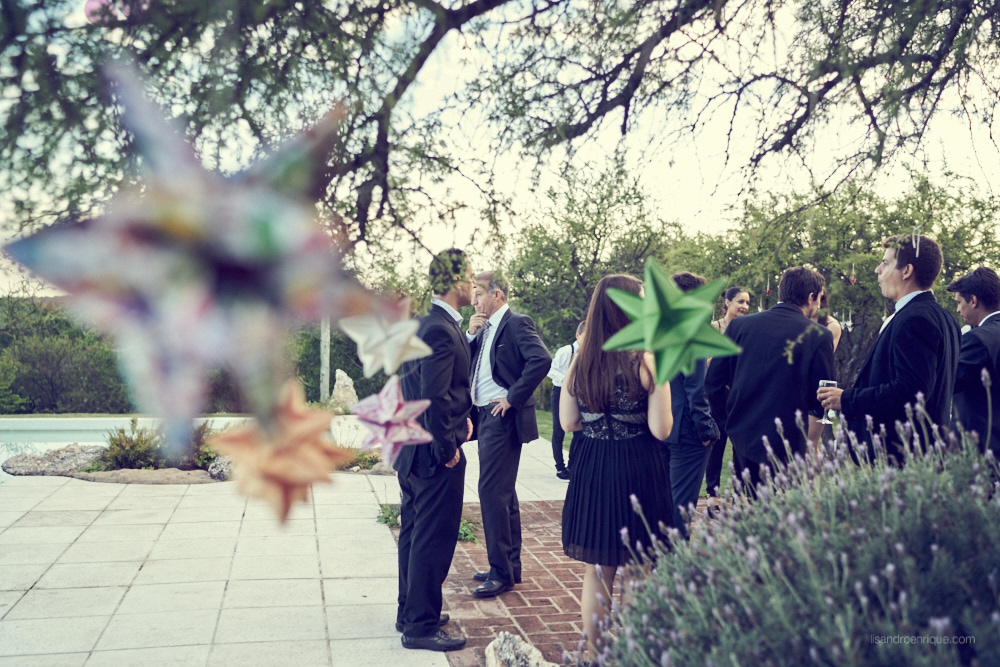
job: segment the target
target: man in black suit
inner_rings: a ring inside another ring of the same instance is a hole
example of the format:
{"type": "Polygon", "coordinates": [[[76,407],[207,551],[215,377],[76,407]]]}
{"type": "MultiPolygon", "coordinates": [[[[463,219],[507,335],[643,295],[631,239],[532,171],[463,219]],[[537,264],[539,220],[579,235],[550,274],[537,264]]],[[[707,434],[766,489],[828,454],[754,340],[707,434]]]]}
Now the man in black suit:
{"type": "MultiPolygon", "coordinates": [[[[670,382],[672,402],[673,428],[661,448],[661,453],[668,475],[674,507],[674,524],[686,539],[689,535],[690,520],[700,492],[713,443],[720,437],[720,431],[712,416],[705,390],[707,362],[703,359],[697,361],[691,374],[680,373],[670,382]],[[682,516],[682,509],[688,512],[687,517],[682,516]]],[[[687,272],[678,272],[671,277],[680,289],[685,292],[707,284],[704,277],[687,272]]]]}
{"type": "Polygon", "coordinates": [[[943,259],[940,246],[929,237],[919,236],[915,245],[910,234],[887,239],[883,244],[885,252],[876,272],[882,294],[896,303],[894,313],[885,322],[858,375],[853,387],[845,390],[825,386],[816,393],[826,409],[841,410],[849,431],[864,443],[870,461],[875,457],[873,435],[885,429],[884,443],[891,463],[903,465],[903,445],[896,430],[896,421],[907,422],[905,405],[917,403],[917,393],[923,393],[929,418],[936,424],[946,425],[951,422],[952,398],[959,358],[960,332],[956,319],[937,303],[931,289],[941,270],[943,259]],[[866,418],[871,416],[871,428],[866,418]]]}
{"type": "Polygon", "coordinates": [[[954,390],[954,408],[956,420],[968,431],[978,434],[980,451],[984,451],[987,446],[1000,458],[1000,384],[994,384],[1000,376],[1000,282],[1000,277],[991,268],[981,267],[949,283],[947,290],[954,293],[958,313],[972,329],[962,335],[958,367],[954,390]],[[983,380],[983,370],[988,373],[992,390],[987,392],[983,380]],[[992,424],[988,423],[992,415],[992,424]]]}
{"type": "Polygon", "coordinates": [[[508,306],[509,284],[498,272],[486,272],[476,276],[473,298],[476,314],[471,318],[469,332],[473,360],[472,381],[472,398],[478,418],[477,428],[480,466],[479,492],[490,570],[476,573],[475,578],[483,583],[472,592],[477,598],[493,597],[511,589],[521,579],[521,521],[515,487],[522,444],[538,438],[534,392],[550,370],[551,356],[537,334],[532,318],[511,312],[508,306]]]}
{"type": "Polygon", "coordinates": [[[734,319],[724,332],[743,349],[739,355],[712,359],[705,387],[710,396],[730,390],[726,406],[728,435],[733,444],[736,473],[747,482],[751,496],[761,480],[761,466],[771,467],[765,440],[773,451],[775,460],[785,463],[795,454],[805,455],[806,439],[796,423],[797,412],[804,419],[810,410],[819,410],[820,405],[815,393],[820,380],[834,378],[832,334],[828,330],[808,319],[818,310],[825,280],[819,273],[807,267],[794,267],[784,271],[779,284],[779,303],[767,311],[734,319]],[[776,420],[780,420],[783,435],[779,433],[776,420]]]}
{"type": "Polygon", "coordinates": [[[398,543],[399,565],[399,588],[396,630],[402,632],[402,645],[407,648],[447,651],[462,649],[466,643],[465,638],[451,636],[438,628],[449,621],[447,614],[442,614],[442,590],[456,547],[462,510],[466,462],[460,446],[470,436],[468,424],[471,407],[469,384],[470,353],[458,308],[471,304],[473,270],[461,250],[451,249],[438,254],[431,263],[430,273],[434,295],[430,312],[421,318],[417,335],[433,350],[429,356],[403,364],[402,387],[406,400],[430,399],[430,406],[420,417],[421,424],[434,438],[429,444],[403,447],[395,463],[401,491],[400,530],[398,543]]]}

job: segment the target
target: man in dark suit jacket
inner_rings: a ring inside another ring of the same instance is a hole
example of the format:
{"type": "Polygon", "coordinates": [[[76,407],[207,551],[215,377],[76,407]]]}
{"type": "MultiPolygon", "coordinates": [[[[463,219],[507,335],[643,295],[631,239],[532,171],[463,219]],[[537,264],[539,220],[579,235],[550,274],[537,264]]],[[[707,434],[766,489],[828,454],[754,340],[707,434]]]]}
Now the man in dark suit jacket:
{"type": "Polygon", "coordinates": [[[962,335],[958,367],[954,390],[954,409],[956,421],[966,430],[978,434],[980,452],[988,446],[1000,458],[1000,384],[996,383],[1000,375],[1000,277],[991,268],[981,267],[947,285],[947,290],[954,293],[959,314],[972,329],[962,335]],[[991,391],[987,392],[982,375],[984,370],[990,375],[991,391]]]}
{"type": "MultiPolygon", "coordinates": [[[[692,374],[678,374],[671,382],[672,412],[674,417],[673,428],[660,451],[668,473],[674,509],[674,524],[686,538],[689,534],[690,518],[697,503],[713,443],[720,437],[719,429],[712,416],[704,385],[707,368],[706,360],[698,360],[692,374]],[[682,515],[682,509],[688,512],[686,521],[682,515]]],[[[682,291],[688,291],[706,284],[706,278],[687,272],[678,272],[671,277],[682,291]]]]}
{"type": "Polygon", "coordinates": [[[403,393],[407,400],[430,399],[430,406],[420,417],[421,424],[434,438],[429,444],[403,447],[395,463],[401,491],[401,526],[398,543],[399,563],[399,589],[396,629],[403,633],[402,644],[407,648],[447,651],[464,648],[465,638],[448,635],[438,627],[448,622],[448,614],[442,614],[442,590],[456,547],[462,510],[466,462],[460,446],[469,436],[468,420],[471,409],[469,385],[470,352],[457,308],[471,304],[472,270],[462,250],[452,249],[438,254],[432,262],[430,272],[434,296],[430,313],[421,318],[417,334],[432,350],[430,356],[405,363],[402,370],[403,393]]]}
{"type": "Polygon", "coordinates": [[[475,578],[483,583],[472,592],[479,598],[493,597],[511,589],[521,578],[521,522],[515,487],[522,444],[538,438],[534,392],[550,370],[551,356],[536,332],[532,318],[511,312],[508,306],[509,285],[504,277],[495,272],[477,274],[473,297],[476,314],[471,318],[469,331],[473,359],[472,396],[478,418],[477,429],[480,466],[479,492],[490,570],[476,573],[475,578]]]}
{"type": "Polygon", "coordinates": [[[794,267],[784,271],[779,284],[779,303],[767,311],[734,319],[724,332],[743,348],[739,355],[712,359],[705,387],[711,396],[730,389],[726,406],[728,435],[733,444],[736,472],[744,481],[749,475],[749,490],[752,495],[760,479],[760,466],[770,466],[765,440],[773,451],[775,460],[785,463],[795,454],[805,455],[806,439],[796,423],[797,412],[805,420],[809,411],[821,409],[815,393],[820,380],[834,379],[833,348],[832,336],[828,330],[808,319],[818,310],[825,280],[819,273],[806,267],[794,267]],[[780,420],[783,435],[779,434],[776,420],[780,420]]]}
{"type": "Polygon", "coordinates": [[[923,393],[929,418],[936,424],[947,425],[951,422],[951,407],[960,347],[960,332],[955,318],[939,305],[930,290],[942,267],[943,259],[939,245],[929,237],[919,236],[915,247],[910,235],[887,238],[883,258],[876,271],[882,294],[896,302],[895,312],[885,322],[858,375],[853,387],[846,390],[826,387],[819,389],[817,394],[825,408],[842,411],[848,429],[863,443],[870,461],[875,457],[873,434],[879,434],[884,426],[887,438],[882,439],[891,462],[899,466],[904,462],[903,446],[895,427],[896,421],[907,422],[905,405],[917,403],[917,393],[923,393]],[[866,417],[872,417],[871,431],[866,417]]]}

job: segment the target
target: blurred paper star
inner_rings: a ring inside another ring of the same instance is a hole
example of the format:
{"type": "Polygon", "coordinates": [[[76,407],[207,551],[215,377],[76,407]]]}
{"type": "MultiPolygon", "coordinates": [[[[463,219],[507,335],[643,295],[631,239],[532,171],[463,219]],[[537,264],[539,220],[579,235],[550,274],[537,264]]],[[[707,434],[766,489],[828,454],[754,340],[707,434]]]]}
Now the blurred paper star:
{"type": "Polygon", "coordinates": [[[204,169],[185,139],[142,94],[142,81],[130,70],[112,69],[110,78],[124,108],[124,119],[142,161],[144,185],[124,188],[113,198],[102,218],[65,221],[6,247],[11,257],[70,294],[72,307],[83,318],[114,337],[119,347],[121,364],[140,409],[163,416],[167,441],[175,450],[189,445],[193,418],[202,410],[208,390],[208,372],[217,367],[229,368],[256,417],[269,429],[282,381],[289,375],[284,352],[287,333],[299,322],[366,313],[384,304],[347,275],[331,241],[316,221],[315,198],[324,186],[323,168],[335,148],[341,113],[337,109],[270,159],[230,179],[204,169]]]}
{"type": "Polygon", "coordinates": [[[273,506],[281,523],[285,522],[294,502],[307,500],[312,483],[330,483],[329,474],[353,458],[353,452],[335,446],[326,437],[330,421],[330,413],[308,408],[301,385],[296,381],[288,381],[283,389],[281,402],[277,406],[271,434],[267,433],[256,424],[232,428],[210,439],[210,446],[233,457],[234,475],[238,490],[245,495],[262,498],[273,506]]]}
{"type": "Polygon", "coordinates": [[[382,447],[382,457],[389,465],[393,464],[403,446],[430,442],[433,438],[415,419],[431,405],[429,400],[404,401],[402,394],[399,377],[393,374],[378,394],[366,397],[350,408],[351,412],[356,415],[370,431],[361,447],[368,449],[382,447]]]}
{"type": "Polygon", "coordinates": [[[430,355],[433,350],[416,335],[419,325],[418,320],[408,319],[402,321],[392,322],[383,316],[371,314],[342,318],[339,323],[341,329],[358,344],[357,353],[363,364],[365,377],[372,377],[380,368],[388,375],[395,373],[403,362],[430,355]]]}
{"type": "Polygon", "coordinates": [[[657,384],[666,383],[679,373],[692,374],[696,360],[738,354],[741,350],[732,340],[722,335],[709,324],[714,308],[713,304],[725,284],[723,278],[684,293],[653,259],[649,258],[646,263],[644,279],[644,298],[626,291],[613,289],[608,291],[610,298],[634,321],[606,341],[604,350],[642,349],[652,352],[655,359],[657,384]]]}

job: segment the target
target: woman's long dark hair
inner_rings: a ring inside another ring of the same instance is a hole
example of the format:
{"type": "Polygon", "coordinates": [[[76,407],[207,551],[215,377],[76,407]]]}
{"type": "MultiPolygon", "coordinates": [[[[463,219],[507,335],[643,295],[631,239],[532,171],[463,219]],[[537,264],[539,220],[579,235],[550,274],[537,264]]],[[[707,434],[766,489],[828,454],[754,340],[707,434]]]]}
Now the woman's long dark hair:
{"type": "Polygon", "coordinates": [[[602,348],[608,339],[631,322],[630,318],[611,300],[607,293],[609,287],[638,294],[642,288],[642,282],[633,276],[623,275],[610,275],[601,279],[594,291],[587,314],[585,333],[581,347],[576,356],[572,383],[574,395],[592,412],[605,413],[614,402],[616,378],[621,373],[627,384],[627,394],[632,401],[643,391],[639,370],[643,355],[642,350],[606,351],[602,348]]]}

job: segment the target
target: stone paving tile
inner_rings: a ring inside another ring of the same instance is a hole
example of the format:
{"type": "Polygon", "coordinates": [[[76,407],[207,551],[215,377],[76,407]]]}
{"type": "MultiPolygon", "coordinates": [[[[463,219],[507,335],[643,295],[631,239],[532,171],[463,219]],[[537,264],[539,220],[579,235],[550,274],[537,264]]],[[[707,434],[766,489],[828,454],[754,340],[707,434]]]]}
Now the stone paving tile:
{"type": "MultiPolygon", "coordinates": [[[[362,663],[350,662],[331,662],[328,645],[325,640],[303,641],[248,642],[239,644],[216,644],[212,649],[208,663],[209,667],[246,667],[252,665],[293,665],[297,667],[325,667],[332,664],[356,666],[362,663]]],[[[384,662],[379,667],[386,667],[384,662]]]]}
{"type": "Polygon", "coordinates": [[[27,660],[24,656],[4,657],[0,657],[0,667],[82,667],[87,660],[90,654],[86,653],[63,653],[61,654],[32,655],[27,660]]]}
{"type": "Polygon", "coordinates": [[[198,558],[230,558],[234,555],[237,545],[237,537],[225,538],[173,539],[158,540],[149,555],[147,560],[164,560],[198,558]]]}
{"type": "Polygon", "coordinates": [[[122,586],[112,587],[66,588],[53,590],[37,589],[29,590],[3,619],[8,620],[92,616],[109,616],[113,614],[128,589],[122,586]]]}
{"type": "Polygon", "coordinates": [[[375,604],[382,604],[394,602],[398,594],[398,576],[379,578],[360,578],[354,577],[339,579],[323,579],[323,588],[325,604],[329,606],[375,604]]]}
{"type": "Polygon", "coordinates": [[[167,509],[172,510],[176,508],[181,501],[181,497],[176,495],[154,496],[141,496],[133,495],[115,497],[107,506],[108,510],[134,510],[167,509]]]}
{"type": "Polygon", "coordinates": [[[273,579],[263,580],[230,581],[226,587],[223,606],[227,608],[313,606],[323,606],[323,595],[320,581],[307,579],[273,579]]]}
{"type": "Polygon", "coordinates": [[[76,542],[115,542],[136,540],[141,541],[150,541],[158,539],[164,531],[165,524],[143,524],[139,525],[122,525],[104,526],[92,525],[84,530],[76,542]]]}
{"type": "Polygon", "coordinates": [[[0,530],[13,524],[22,517],[26,510],[18,511],[7,511],[9,508],[1,504],[5,509],[0,512],[0,530]]]}
{"type": "Polygon", "coordinates": [[[6,544],[0,545],[0,566],[8,565],[54,563],[67,548],[65,543],[44,543],[42,544],[6,544]]]}
{"type": "Polygon", "coordinates": [[[271,518],[251,520],[244,519],[238,531],[241,540],[246,536],[259,537],[278,537],[312,535],[316,534],[316,522],[312,519],[291,519],[282,525],[276,522],[272,516],[271,518]]]}
{"type": "Polygon", "coordinates": [[[11,526],[0,532],[0,545],[6,544],[71,543],[85,530],[86,526],[25,527],[11,526]]]}
{"type": "Polygon", "coordinates": [[[219,609],[222,604],[223,596],[226,585],[225,581],[199,582],[139,585],[133,585],[125,595],[116,613],[123,614],[219,609]]]}
{"type": "Polygon", "coordinates": [[[232,564],[232,558],[190,558],[188,559],[160,560],[151,560],[146,562],[136,577],[134,583],[138,585],[199,582],[206,581],[224,581],[228,579],[232,564]]]}
{"type": "Polygon", "coordinates": [[[68,547],[59,558],[58,563],[108,562],[113,561],[144,561],[151,551],[156,542],[150,541],[117,541],[115,542],[78,542],[68,547]]]}
{"type": "Polygon", "coordinates": [[[402,667],[445,667],[449,664],[445,653],[420,650],[410,650],[402,648],[399,635],[392,637],[358,640],[331,640],[330,647],[334,665],[349,665],[353,667],[385,667],[393,664],[402,667]]]}
{"type": "Polygon", "coordinates": [[[327,626],[330,639],[360,639],[378,637],[392,637],[398,640],[399,635],[395,631],[394,625],[396,620],[397,604],[393,602],[389,604],[326,606],[327,626]]]}
{"type": "MultiPolygon", "coordinates": [[[[109,616],[78,617],[14,620],[0,620],[0,656],[27,656],[35,654],[68,653],[82,652],[91,650],[109,621],[109,616]]],[[[23,659],[22,664],[33,665],[33,659],[23,659]]]]}
{"type": "Polygon", "coordinates": [[[318,558],[316,554],[305,556],[242,556],[238,554],[233,558],[232,571],[229,579],[236,580],[243,580],[252,579],[263,580],[279,578],[286,579],[318,579],[320,574],[318,558]]]}
{"type": "Polygon", "coordinates": [[[51,565],[47,563],[36,563],[34,564],[0,565],[0,591],[11,590],[27,590],[33,587],[51,565]]]}
{"type": "Polygon", "coordinates": [[[143,563],[136,561],[117,562],[76,563],[56,564],[51,566],[36,584],[38,588],[54,589],[59,588],[79,588],[121,586],[126,586],[131,584],[143,563]]]}
{"type": "Polygon", "coordinates": [[[133,665],[145,667],[194,667],[206,665],[211,647],[207,644],[190,646],[175,646],[160,648],[146,648],[102,651],[94,651],[86,663],[87,667],[120,667],[124,665],[133,665]]]}
{"type": "Polygon", "coordinates": [[[221,611],[215,638],[215,644],[273,641],[326,640],[326,620],[321,606],[290,607],[228,608],[221,611]]]}
{"type": "Polygon", "coordinates": [[[164,540],[181,539],[216,538],[226,537],[234,538],[240,533],[241,521],[226,521],[224,522],[200,522],[167,524],[160,539],[164,540]]]}
{"type": "Polygon", "coordinates": [[[267,537],[254,537],[242,535],[236,547],[236,556],[301,556],[317,554],[317,541],[314,535],[304,535],[298,536],[294,535],[267,537]]]}
{"type": "Polygon", "coordinates": [[[130,614],[116,614],[111,620],[94,650],[98,651],[182,646],[196,644],[209,644],[214,634],[219,613],[216,609],[130,614]]]}
{"type": "Polygon", "coordinates": [[[33,510],[25,513],[18,521],[14,523],[12,527],[48,527],[71,526],[89,526],[102,512],[95,510],[69,510],[43,511],[33,510]]]}
{"type": "Polygon", "coordinates": [[[25,590],[10,590],[8,591],[0,590],[0,619],[3,619],[5,616],[18,601],[24,596],[27,591],[25,590]]]}

